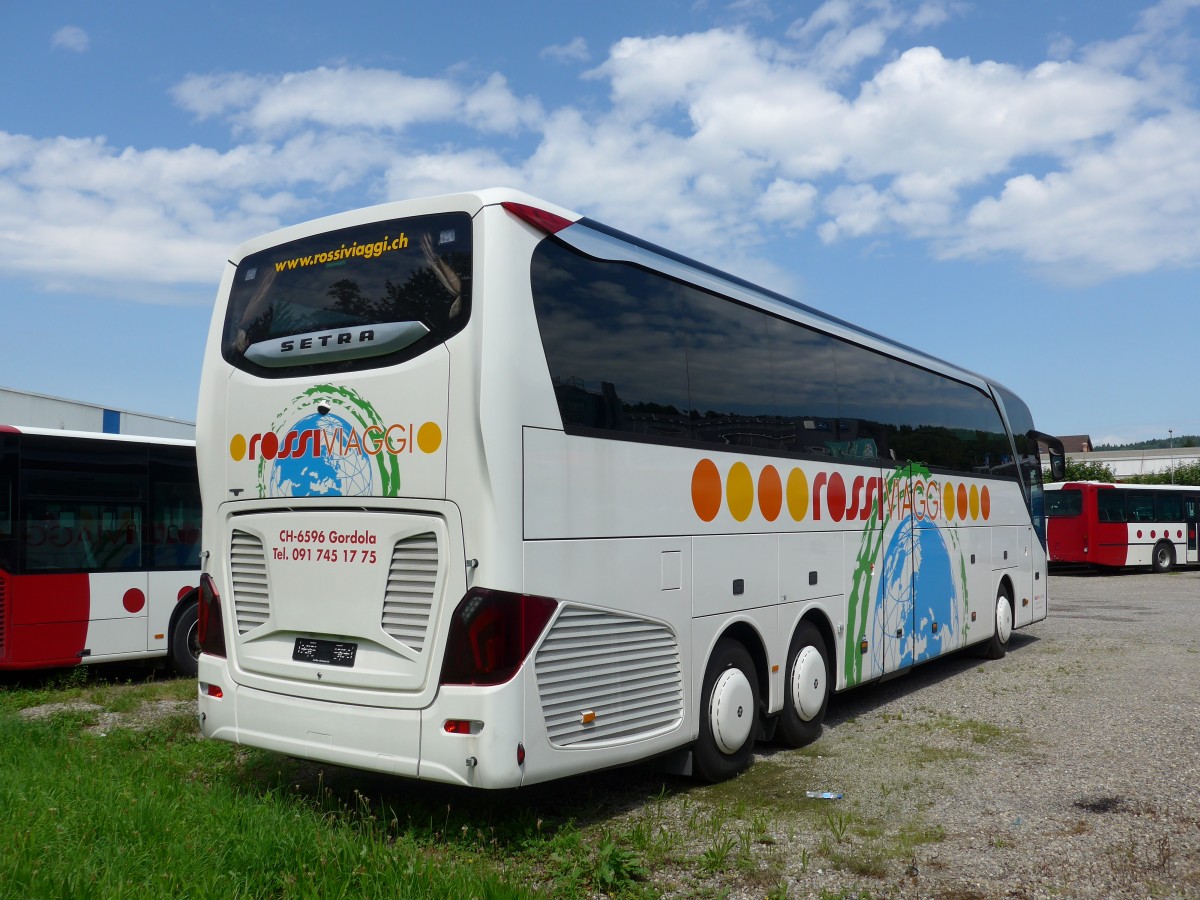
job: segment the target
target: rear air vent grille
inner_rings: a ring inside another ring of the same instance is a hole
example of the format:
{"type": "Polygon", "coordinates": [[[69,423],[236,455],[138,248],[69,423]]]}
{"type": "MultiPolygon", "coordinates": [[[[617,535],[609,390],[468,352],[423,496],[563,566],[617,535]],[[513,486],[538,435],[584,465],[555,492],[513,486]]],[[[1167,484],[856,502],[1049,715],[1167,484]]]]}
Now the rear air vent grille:
{"type": "Polygon", "coordinates": [[[539,694],[550,743],[560,747],[629,742],[675,728],[682,722],[683,698],[680,655],[674,634],[662,624],[615,613],[568,607],[557,619],[538,652],[535,663],[539,694]]]}
{"type": "Polygon", "coordinates": [[[402,539],[396,543],[392,555],[383,607],[381,624],[384,631],[391,637],[417,652],[422,652],[426,642],[439,569],[439,550],[435,533],[427,532],[402,539]]]}
{"type": "Polygon", "coordinates": [[[249,532],[234,530],[232,534],[230,554],[234,604],[239,635],[244,634],[266,623],[271,613],[270,594],[265,555],[262,540],[249,532]]]}

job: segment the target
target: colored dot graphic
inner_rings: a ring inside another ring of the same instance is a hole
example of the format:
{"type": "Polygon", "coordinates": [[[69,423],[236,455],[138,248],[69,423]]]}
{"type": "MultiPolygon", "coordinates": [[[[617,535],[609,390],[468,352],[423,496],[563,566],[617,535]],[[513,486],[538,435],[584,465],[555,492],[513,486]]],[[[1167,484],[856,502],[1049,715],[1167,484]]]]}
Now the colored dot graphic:
{"type": "Polygon", "coordinates": [[[132,614],[138,613],[145,607],[146,599],[144,592],[137,588],[131,588],[124,593],[122,600],[123,605],[126,611],[132,614]]]}
{"type": "MultiPolygon", "coordinates": [[[[775,465],[763,465],[756,478],[748,463],[735,461],[724,477],[714,460],[703,458],[694,467],[691,482],[691,495],[694,511],[703,522],[713,522],[724,508],[736,522],[747,522],[756,510],[766,522],[776,522],[785,508],[792,521],[800,522],[811,516],[836,523],[867,518],[872,504],[889,503],[904,509],[896,496],[881,499],[877,492],[881,480],[877,475],[870,479],[875,483],[866,491],[864,477],[852,478],[850,486],[840,472],[816,473],[812,481],[801,467],[790,468],[785,480],[775,465]]],[[[913,495],[928,498],[925,515],[951,522],[988,521],[992,511],[990,488],[973,484],[931,481],[924,485],[916,484],[913,495]]],[[[909,499],[913,507],[919,501],[909,499]]]]}

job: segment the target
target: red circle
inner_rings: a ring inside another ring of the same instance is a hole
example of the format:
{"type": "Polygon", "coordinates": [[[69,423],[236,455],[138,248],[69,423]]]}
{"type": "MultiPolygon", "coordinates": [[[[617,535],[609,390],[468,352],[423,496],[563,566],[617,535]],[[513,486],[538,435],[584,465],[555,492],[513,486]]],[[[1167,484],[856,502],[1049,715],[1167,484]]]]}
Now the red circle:
{"type": "Polygon", "coordinates": [[[838,523],[842,520],[847,510],[846,503],[846,490],[845,483],[841,475],[835,472],[829,477],[826,496],[827,507],[831,518],[838,523]]]}
{"type": "Polygon", "coordinates": [[[177,601],[181,601],[186,596],[193,590],[194,590],[194,586],[185,585],[180,588],[177,594],[177,601]]]}
{"type": "Polygon", "coordinates": [[[1143,531],[1139,529],[1137,532],[1137,536],[1139,539],[1143,537],[1143,531]]]}
{"type": "Polygon", "coordinates": [[[758,487],[758,495],[760,510],[767,521],[772,522],[778,517],[782,507],[783,493],[781,477],[774,466],[766,465],[760,475],[758,487]]]}
{"type": "Polygon", "coordinates": [[[959,483],[957,491],[957,511],[959,520],[966,520],[968,513],[968,495],[966,483],[959,483]]]}
{"type": "Polygon", "coordinates": [[[981,488],[980,494],[981,514],[986,521],[990,518],[990,511],[991,507],[990,494],[988,487],[986,485],[981,488]]]}
{"type": "Polygon", "coordinates": [[[122,600],[123,605],[127,612],[134,614],[138,613],[145,607],[146,599],[144,592],[137,588],[131,588],[124,593],[122,600]]]}
{"type": "Polygon", "coordinates": [[[268,432],[262,435],[259,447],[259,452],[262,457],[269,460],[274,460],[279,450],[279,437],[273,432],[268,432]]]}
{"type": "Polygon", "coordinates": [[[1150,535],[1152,539],[1156,538],[1157,534],[1156,530],[1151,530],[1150,535]]]}
{"type": "Polygon", "coordinates": [[[705,522],[712,522],[720,510],[722,499],[721,476],[714,462],[706,458],[698,462],[693,472],[691,490],[694,508],[698,516],[705,522]]]}

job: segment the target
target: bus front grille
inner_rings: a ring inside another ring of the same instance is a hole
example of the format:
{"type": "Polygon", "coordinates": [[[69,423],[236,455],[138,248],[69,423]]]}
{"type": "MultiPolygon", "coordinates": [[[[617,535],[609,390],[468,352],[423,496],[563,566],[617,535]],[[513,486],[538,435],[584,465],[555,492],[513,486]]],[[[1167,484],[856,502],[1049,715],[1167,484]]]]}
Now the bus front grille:
{"type": "Polygon", "coordinates": [[[397,540],[392,555],[382,613],[381,626],[389,636],[417,652],[423,651],[427,635],[439,568],[439,550],[436,536],[432,531],[397,540]]]}
{"type": "Polygon", "coordinates": [[[617,613],[569,607],[558,617],[537,654],[535,663],[538,689],[549,740],[555,747],[578,747],[635,740],[676,728],[682,720],[683,698],[680,653],[673,633],[664,625],[617,613]]]}
{"type": "Polygon", "coordinates": [[[266,623],[270,615],[271,607],[266,558],[262,540],[253,534],[235,529],[232,533],[230,555],[233,596],[238,632],[244,634],[266,623]]]}

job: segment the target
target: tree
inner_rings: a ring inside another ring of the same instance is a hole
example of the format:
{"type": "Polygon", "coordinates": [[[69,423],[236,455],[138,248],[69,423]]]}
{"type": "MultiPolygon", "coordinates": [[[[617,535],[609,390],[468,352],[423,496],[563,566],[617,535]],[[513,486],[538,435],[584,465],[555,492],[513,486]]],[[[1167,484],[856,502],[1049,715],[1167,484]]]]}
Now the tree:
{"type": "MultiPolygon", "coordinates": [[[[1064,481],[1096,481],[1110,483],[1117,481],[1112,468],[1106,464],[1097,462],[1080,462],[1067,457],[1066,463],[1064,481]]],[[[1053,481],[1049,469],[1044,469],[1043,474],[1043,480],[1048,483],[1053,481]]]]}

